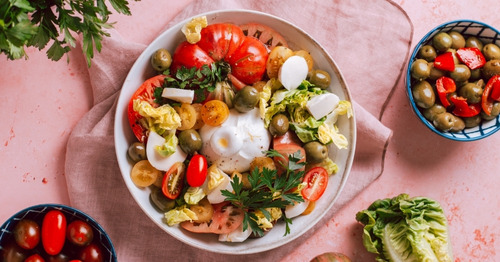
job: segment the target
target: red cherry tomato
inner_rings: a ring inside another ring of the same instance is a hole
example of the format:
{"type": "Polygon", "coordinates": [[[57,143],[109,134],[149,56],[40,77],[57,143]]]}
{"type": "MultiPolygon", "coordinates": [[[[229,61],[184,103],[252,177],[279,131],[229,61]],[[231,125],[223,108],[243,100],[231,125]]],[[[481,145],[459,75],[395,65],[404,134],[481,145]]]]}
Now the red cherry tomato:
{"type": "Polygon", "coordinates": [[[157,107],[159,105],[155,102],[154,91],[157,87],[161,87],[164,83],[165,75],[157,75],[145,81],[136,91],[133,95],[129,102],[128,109],[128,117],[129,123],[134,134],[140,142],[146,142],[148,134],[148,129],[142,125],[140,121],[143,117],[138,113],[133,110],[133,106],[134,100],[138,99],[150,103],[153,107],[157,107]]]}
{"type": "Polygon", "coordinates": [[[182,190],[185,173],[185,165],[181,162],[176,162],[166,173],[163,178],[162,185],[162,191],[165,196],[171,199],[176,199],[180,194],[182,190]]]}
{"type": "Polygon", "coordinates": [[[13,230],[14,239],[19,246],[25,249],[29,250],[35,248],[38,244],[40,240],[40,228],[38,224],[34,221],[29,219],[21,219],[16,225],[13,230]]]}
{"type": "Polygon", "coordinates": [[[315,201],[319,199],[323,194],[328,184],[328,172],[322,167],[316,167],[311,169],[306,173],[302,182],[306,182],[306,187],[302,189],[301,193],[304,199],[311,201],[315,201]]]}
{"type": "Polygon", "coordinates": [[[45,261],[42,256],[41,256],[38,254],[34,254],[30,256],[23,261],[26,262],[45,262],[45,261]]]}
{"type": "Polygon", "coordinates": [[[180,225],[185,229],[191,232],[204,233],[227,234],[235,230],[242,224],[244,217],[244,213],[242,210],[235,207],[231,205],[227,202],[223,202],[218,204],[213,205],[214,211],[211,221],[207,222],[199,223],[193,223],[189,221],[182,222],[180,225]]]}
{"type": "Polygon", "coordinates": [[[208,166],[206,158],[203,155],[199,154],[195,154],[191,159],[188,165],[186,173],[186,177],[188,184],[192,187],[198,187],[202,185],[205,181],[207,174],[207,166],[208,166]]]}
{"type": "Polygon", "coordinates": [[[190,44],[186,42],[181,43],[176,49],[173,56],[173,60],[171,68],[174,73],[183,66],[187,68],[195,67],[199,68],[203,65],[209,65],[215,61],[226,61],[231,67],[231,73],[233,77],[246,84],[251,84],[261,79],[265,71],[268,53],[265,45],[258,40],[252,37],[246,37],[240,27],[232,24],[220,23],[222,24],[212,24],[201,30],[201,40],[195,44],[190,44]]]}
{"type": "Polygon", "coordinates": [[[20,262],[24,261],[27,256],[28,251],[23,249],[17,245],[14,241],[10,241],[6,243],[2,243],[2,247],[0,250],[0,261],[9,261],[20,262]]]}
{"type": "Polygon", "coordinates": [[[45,214],[42,224],[41,234],[43,247],[47,254],[51,255],[55,255],[59,253],[62,249],[65,243],[66,229],[67,224],[66,219],[64,215],[61,211],[57,210],[52,210],[45,214]]]}
{"type": "Polygon", "coordinates": [[[87,246],[83,248],[80,254],[80,260],[84,262],[100,262],[104,261],[102,252],[99,246],[94,243],[92,243],[87,246]]]}
{"type": "Polygon", "coordinates": [[[93,239],[93,231],[90,225],[87,223],[81,220],[75,220],[68,225],[67,230],[67,239],[72,243],[78,246],[85,246],[91,243],[93,239]]]}

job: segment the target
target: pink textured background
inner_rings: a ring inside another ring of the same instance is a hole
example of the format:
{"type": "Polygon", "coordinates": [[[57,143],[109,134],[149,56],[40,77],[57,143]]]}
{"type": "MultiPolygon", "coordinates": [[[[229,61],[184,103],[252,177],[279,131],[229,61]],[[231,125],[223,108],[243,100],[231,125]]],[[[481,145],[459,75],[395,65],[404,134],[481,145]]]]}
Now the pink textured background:
{"type": "MultiPolygon", "coordinates": [[[[307,261],[316,255],[328,251],[344,252],[356,261],[373,261],[373,256],[366,251],[361,242],[361,227],[354,219],[356,212],[365,208],[376,199],[390,197],[405,192],[413,196],[426,196],[439,200],[447,214],[456,261],[500,261],[500,195],[497,175],[500,171],[499,149],[500,133],[483,140],[469,143],[452,142],[439,137],[420,124],[407,103],[402,83],[393,96],[381,121],[394,132],[386,155],[385,170],[382,176],[334,216],[328,224],[282,261],[307,261]]],[[[79,48],[70,54],[70,63],[48,61],[45,54],[33,49],[28,49],[29,60],[7,61],[3,55],[0,59],[0,161],[2,186],[0,192],[0,224],[22,208],[39,203],[56,203],[69,204],[64,171],[64,158],[68,136],[76,123],[90,108],[92,103],[86,63],[78,53],[79,48]]],[[[457,19],[474,19],[500,28],[500,21],[495,0],[475,1],[430,0],[424,1],[393,1],[406,11],[414,26],[413,47],[428,30],[444,22],[457,19]]],[[[131,32],[124,38],[133,39],[140,34],[145,44],[154,39],[159,32],[149,28],[162,28],[157,26],[151,26],[162,14],[162,10],[154,7],[154,2],[150,0],[131,2],[133,16],[113,15],[112,20],[117,21],[116,28],[122,32],[131,32]]],[[[179,12],[189,2],[171,1],[169,12],[179,12]]]]}

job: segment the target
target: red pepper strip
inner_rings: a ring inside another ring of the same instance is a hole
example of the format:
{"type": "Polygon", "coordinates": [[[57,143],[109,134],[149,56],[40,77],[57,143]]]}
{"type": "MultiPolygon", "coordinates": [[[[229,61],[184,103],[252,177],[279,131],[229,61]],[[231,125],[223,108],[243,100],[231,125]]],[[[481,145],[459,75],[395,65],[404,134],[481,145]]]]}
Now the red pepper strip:
{"type": "Polygon", "coordinates": [[[456,52],[460,60],[472,70],[483,67],[485,65],[486,61],[485,57],[484,56],[478,48],[474,47],[467,47],[463,48],[459,48],[456,52]]]}
{"type": "Polygon", "coordinates": [[[471,117],[475,116],[479,114],[481,110],[481,103],[477,103],[469,105],[467,102],[466,98],[458,96],[453,96],[449,99],[454,103],[455,107],[454,110],[451,112],[455,115],[461,117],[471,117]]]}
{"type": "Polygon", "coordinates": [[[483,91],[482,98],[482,102],[481,100],[483,112],[484,111],[489,117],[491,115],[491,111],[493,107],[493,101],[494,101],[490,96],[490,94],[494,88],[500,85],[500,77],[499,75],[495,75],[489,79],[483,91]]]}
{"type": "Polygon", "coordinates": [[[455,68],[455,65],[453,55],[451,52],[447,52],[445,53],[440,55],[435,58],[434,63],[434,67],[437,69],[453,72],[455,68]]]}
{"type": "Polygon", "coordinates": [[[500,76],[498,75],[496,75],[491,78],[495,78],[498,80],[493,81],[492,85],[491,94],[491,99],[495,100],[500,102],[500,81],[498,79],[500,76]]]}
{"type": "Polygon", "coordinates": [[[442,76],[436,80],[436,87],[439,99],[440,99],[441,103],[444,107],[447,107],[451,105],[447,97],[447,95],[456,91],[456,85],[453,79],[450,78],[445,76],[442,76]]]}

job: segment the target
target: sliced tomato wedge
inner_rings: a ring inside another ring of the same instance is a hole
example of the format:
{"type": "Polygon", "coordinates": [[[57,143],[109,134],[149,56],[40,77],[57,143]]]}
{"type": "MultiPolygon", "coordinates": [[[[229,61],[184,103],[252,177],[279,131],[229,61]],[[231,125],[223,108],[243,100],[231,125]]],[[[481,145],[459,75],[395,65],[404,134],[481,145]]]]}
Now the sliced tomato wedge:
{"type": "Polygon", "coordinates": [[[273,138],[273,149],[279,153],[284,157],[273,157],[279,174],[286,170],[285,169],[284,166],[288,166],[289,157],[288,156],[297,152],[299,150],[302,157],[301,162],[305,161],[306,157],[305,149],[301,146],[301,142],[292,131],[288,131],[288,132],[281,136],[277,136],[273,138]]]}
{"type": "Polygon", "coordinates": [[[200,233],[228,234],[235,230],[242,224],[244,217],[244,213],[242,210],[235,207],[227,202],[223,202],[212,206],[215,208],[211,222],[197,223],[186,221],[181,223],[180,226],[185,229],[191,232],[200,233]]]}
{"type": "Polygon", "coordinates": [[[258,39],[263,43],[271,50],[276,46],[284,46],[288,47],[287,42],[283,36],[273,29],[267,26],[257,23],[248,23],[239,26],[243,31],[246,36],[252,36],[258,39]]]}
{"type": "Polygon", "coordinates": [[[154,91],[157,87],[161,87],[165,80],[166,75],[158,75],[146,80],[136,91],[131,98],[129,102],[128,109],[128,117],[129,123],[134,134],[139,141],[145,143],[147,139],[148,133],[148,128],[142,125],[140,120],[143,118],[140,114],[133,110],[133,106],[134,100],[138,99],[142,101],[146,101],[154,107],[158,107],[158,104],[155,102],[154,91]]]}
{"type": "Polygon", "coordinates": [[[162,191],[165,196],[171,199],[176,199],[180,194],[182,190],[184,181],[185,173],[186,169],[184,163],[180,162],[176,162],[166,173],[163,178],[162,183],[162,191]]]}
{"type": "Polygon", "coordinates": [[[306,182],[306,187],[302,189],[301,193],[304,199],[311,201],[315,201],[319,199],[323,194],[328,184],[328,172],[322,167],[315,167],[308,171],[304,177],[303,182],[306,182]]]}

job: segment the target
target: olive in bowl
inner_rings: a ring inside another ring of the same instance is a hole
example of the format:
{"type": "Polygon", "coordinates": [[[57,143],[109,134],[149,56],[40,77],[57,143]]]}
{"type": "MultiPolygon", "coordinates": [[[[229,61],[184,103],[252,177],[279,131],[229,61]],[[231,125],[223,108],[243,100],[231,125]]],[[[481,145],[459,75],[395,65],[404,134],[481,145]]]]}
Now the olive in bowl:
{"type": "Polygon", "coordinates": [[[23,209],[12,216],[0,226],[0,261],[68,261],[72,260],[81,261],[92,261],[117,262],[117,257],[114,247],[109,237],[102,227],[90,216],[77,209],[65,205],[55,204],[40,204],[23,209]]]}
{"type": "Polygon", "coordinates": [[[454,20],[440,25],[428,32],[416,45],[409,60],[406,75],[406,92],[413,111],[423,124],[436,134],[454,141],[473,141],[488,137],[500,129],[500,58],[500,32],[496,29],[481,22],[470,20],[454,20]]]}

